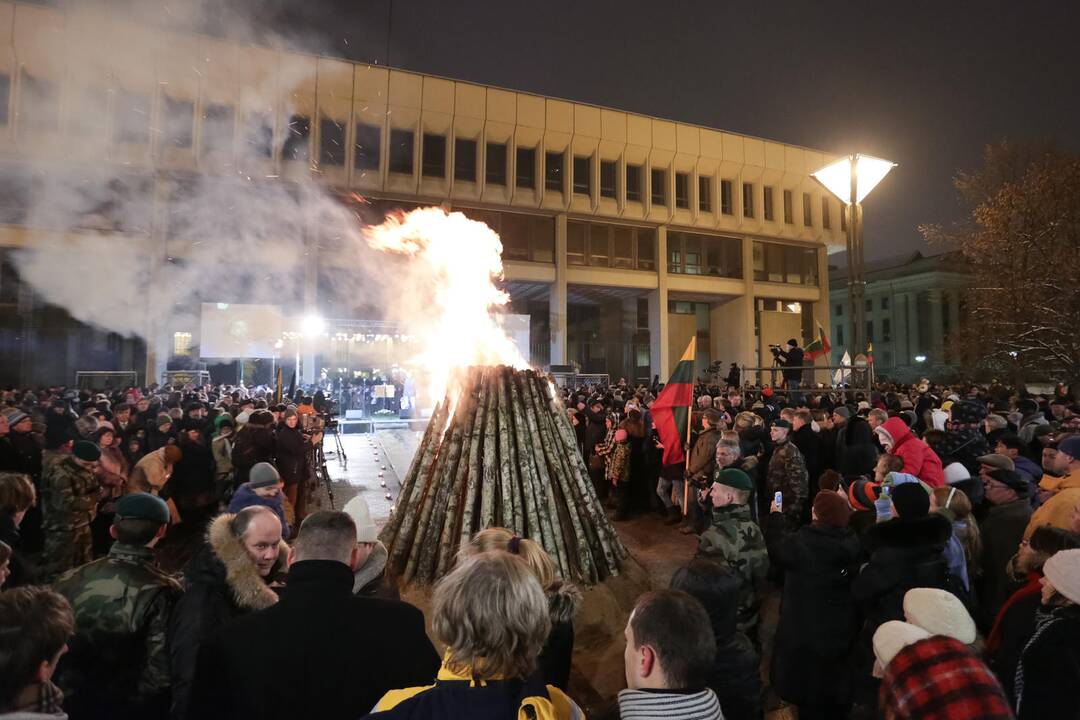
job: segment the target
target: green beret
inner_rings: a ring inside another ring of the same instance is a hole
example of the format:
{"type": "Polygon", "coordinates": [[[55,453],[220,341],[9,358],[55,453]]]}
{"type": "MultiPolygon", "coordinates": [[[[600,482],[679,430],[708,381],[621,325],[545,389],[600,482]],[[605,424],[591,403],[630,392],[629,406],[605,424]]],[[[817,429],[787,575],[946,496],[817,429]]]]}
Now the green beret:
{"type": "Polygon", "coordinates": [[[115,519],[140,519],[156,521],[160,524],[168,524],[170,519],[170,513],[166,502],[159,497],[148,493],[140,492],[126,494],[117,501],[115,519]]]}
{"type": "Polygon", "coordinates": [[[732,488],[749,492],[753,491],[753,484],[749,476],[744,472],[736,468],[726,468],[720,472],[715,482],[732,488]]]}

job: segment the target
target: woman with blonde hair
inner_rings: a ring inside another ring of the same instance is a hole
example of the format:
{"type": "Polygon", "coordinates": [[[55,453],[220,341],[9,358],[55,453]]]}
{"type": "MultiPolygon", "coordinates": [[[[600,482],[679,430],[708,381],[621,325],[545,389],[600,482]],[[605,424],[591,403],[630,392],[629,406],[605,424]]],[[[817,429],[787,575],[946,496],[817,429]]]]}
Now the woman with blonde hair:
{"type": "Polygon", "coordinates": [[[573,584],[565,581],[558,576],[554,563],[540,544],[533,540],[519,537],[506,528],[494,527],[479,532],[459,552],[459,563],[473,556],[489,551],[504,551],[521,558],[537,579],[547,598],[551,625],[551,629],[538,659],[539,669],[545,682],[563,690],[567,689],[574,644],[573,618],[582,600],[581,591],[573,584]]]}
{"type": "Polygon", "coordinates": [[[551,628],[546,599],[536,575],[522,558],[503,551],[493,550],[462,558],[462,562],[436,586],[432,607],[432,630],[447,649],[434,685],[389,691],[371,712],[373,717],[422,719],[457,718],[553,718],[557,720],[584,720],[582,710],[560,689],[544,683],[537,671],[537,657],[551,628]]]}

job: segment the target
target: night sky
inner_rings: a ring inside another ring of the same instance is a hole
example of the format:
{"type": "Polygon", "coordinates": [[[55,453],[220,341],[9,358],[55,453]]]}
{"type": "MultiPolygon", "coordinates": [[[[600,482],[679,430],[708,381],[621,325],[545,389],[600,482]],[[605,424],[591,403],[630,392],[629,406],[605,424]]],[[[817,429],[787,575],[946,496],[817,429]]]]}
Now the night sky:
{"type": "Polygon", "coordinates": [[[401,68],[622,109],[843,153],[859,151],[893,160],[900,165],[865,202],[867,258],[926,248],[916,228],[920,223],[953,221],[960,213],[951,181],[957,169],[978,166],[984,145],[1002,138],[1054,140],[1075,151],[1080,145],[1080,2],[751,2],[545,0],[394,0],[308,0],[228,0],[228,7],[253,6],[261,26],[273,28],[307,50],[386,64],[401,68]],[[392,19],[388,52],[388,15],[392,19]]]}

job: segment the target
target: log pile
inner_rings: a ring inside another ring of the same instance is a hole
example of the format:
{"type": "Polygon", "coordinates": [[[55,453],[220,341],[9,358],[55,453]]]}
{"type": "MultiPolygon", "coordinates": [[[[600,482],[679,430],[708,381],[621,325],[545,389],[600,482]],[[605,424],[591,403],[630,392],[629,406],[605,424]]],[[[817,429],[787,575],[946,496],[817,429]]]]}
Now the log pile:
{"type": "Polygon", "coordinates": [[[451,570],[459,547],[482,529],[499,525],[540,543],[548,551],[562,577],[590,585],[617,573],[625,552],[595,493],[564,406],[545,378],[532,371],[520,371],[504,366],[470,368],[436,408],[402,484],[396,508],[379,537],[389,550],[388,568],[406,583],[429,584],[451,570]]]}

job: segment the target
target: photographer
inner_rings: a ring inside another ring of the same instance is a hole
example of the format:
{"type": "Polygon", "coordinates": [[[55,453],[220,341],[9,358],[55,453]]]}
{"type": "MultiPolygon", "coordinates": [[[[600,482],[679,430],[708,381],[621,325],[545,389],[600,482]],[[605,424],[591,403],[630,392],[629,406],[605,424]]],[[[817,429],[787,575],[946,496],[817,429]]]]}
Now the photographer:
{"type": "Polygon", "coordinates": [[[804,352],[796,339],[792,338],[783,347],[774,345],[770,346],[770,350],[778,364],[783,368],[782,373],[785,386],[789,393],[789,401],[792,406],[800,406],[803,402],[803,397],[799,390],[803,376],[804,352]]]}

